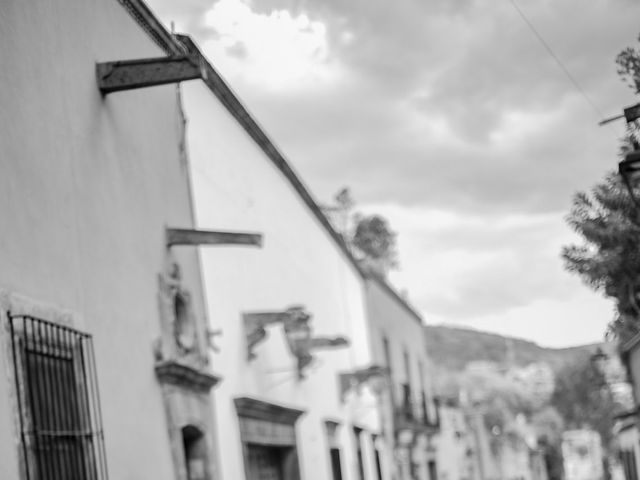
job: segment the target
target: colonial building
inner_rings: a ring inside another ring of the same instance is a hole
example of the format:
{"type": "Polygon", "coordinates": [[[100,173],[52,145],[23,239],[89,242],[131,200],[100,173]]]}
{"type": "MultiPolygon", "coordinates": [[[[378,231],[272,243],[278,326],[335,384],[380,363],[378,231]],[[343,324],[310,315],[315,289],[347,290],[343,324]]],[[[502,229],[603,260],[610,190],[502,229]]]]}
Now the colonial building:
{"type": "MultiPolygon", "coordinates": [[[[224,380],[216,390],[216,410],[223,453],[220,462],[223,479],[248,478],[389,480],[390,454],[381,430],[379,409],[373,379],[383,373],[375,369],[369,343],[363,272],[290,165],[214,70],[207,71],[207,83],[184,85],[185,105],[200,107],[189,110],[189,135],[192,164],[197,174],[194,185],[199,227],[259,232],[265,238],[260,250],[209,250],[202,253],[211,330],[222,332],[215,341],[219,350],[212,358],[224,380]]],[[[182,40],[194,50],[198,48],[186,38],[182,40]]]]}
{"type": "Polygon", "coordinates": [[[390,287],[388,283],[374,273],[368,273],[366,280],[366,294],[369,324],[369,340],[373,353],[374,363],[388,368],[389,380],[388,387],[381,398],[383,430],[387,443],[393,446],[393,468],[396,479],[403,480],[417,479],[424,480],[436,480],[438,468],[433,438],[438,429],[439,420],[429,376],[430,366],[425,345],[423,322],[420,316],[403,297],[390,287]]]}
{"type": "Polygon", "coordinates": [[[200,66],[138,0],[27,2],[7,0],[0,9],[3,72],[0,76],[0,142],[4,154],[0,166],[0,216],[3,225],[0,246],[0,473],[2,479],[120,479],[197,480],[218,478],[212,388],[218,379],[209,363],[206,318],[198,256],[193,245],[216,242],[216,235],[195,236],[180,101],[174,82],[200,76],[200,66]]]}
{"type": "Polygon", "coordinates": [[[63,480],[70,479],[144,478],[189,480],[254,479],[436,480],[435,451],[430,441],[438,423],[430,389],[420,316],[382,280],[365,272],[324,216],[299,177],[189,36],[170,34],[140,0],[108,0],[39,4],[10,0],[0,11],[5,64],[0,81],[0,139],[6,161],[0,163],[0,217],[3,221],[0,255],[0,470],[2,478],[63,480]],[[187,140],[182,95],[175,83],[199,79],[181,84],[191,126],[187,140]],[[190,187],[190,160],[195,173],[196,229],[190,187]]]}

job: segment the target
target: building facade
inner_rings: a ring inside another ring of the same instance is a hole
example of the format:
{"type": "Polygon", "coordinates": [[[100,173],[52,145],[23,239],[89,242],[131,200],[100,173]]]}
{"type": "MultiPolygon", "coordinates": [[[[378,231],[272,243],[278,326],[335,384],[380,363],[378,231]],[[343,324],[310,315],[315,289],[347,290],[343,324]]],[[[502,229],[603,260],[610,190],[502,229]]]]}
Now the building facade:
{"type": "Polygon", "coordinates": [[[208,73],[209,82],[215,79],[216,89],[197,83],[184,86],[185,107],[189,113],[189,144],[195,176],[194,187],[199,229],[217,228],[258,233],[264,237],[261,249],[213,250],[201,252],[211,330],[223,332],[215,341],[219,348],[212,361],[224,380],[216,390],[215,405],[223,453],[220,463],[223,478],[249,478],[390,480],[388,448],[382,433],[376,392],[367,380],[374,372],[369,344],[363,273],[338,234],[333,230],[306,188],[274,145],[215,72],[208,73]]]}
{"type": "Polygon", "coordinates": [[[128,478],[195,480],[237,479],[436,480],[438,468],[433,438],[439,422],[430,385],[421,318],[386,282],[365,272],[329,223],[298,176],[188,35],[171,35],[140,0],[108,0],[39,4],[11,0],[0,9],[0,36],[7,54],[0,82],[0,137],[6,160],[0,163],[0,216],[5,231],[0,246],[0,478],[46,480],[128,478]]]}
{"type": "Polygon", "coordinates": [[[370,341],[374,363],[388,368],[389,380],[388,387],[381,397],[381,410],[383,430],[388,444],[393,445],[393,475],[397,480],[436,480],[438,469],[434,437],[438,430],[439,420],[429,375],[430,365],[425,345],[422,319],[409,304],[382,279],[370,272],[366,281],[366,294],[368,317],[370,324],[370,341]]]}
{"type": "Polygon", "coordinates": [[[218,379],[213,373],[207,353],[206,316],[198,253],[180,234],[193,232],[193,218],[180,98],[173,84],[122,91],[108,90],[111,79],[100,68],[115,68],[113,61],[146,65],[141,60],[181,55],[182,49],[142,3],[134,0],[111,1],[25,2],[10,0],[0,7],[0,30],[5,68],[0,78],[0,143],[3,147],[0,175],[2,234],[0,248],[0,477],[8,479],[72,479],[141,478],[195,480],[218,478],[212,388],[218,379]]]}

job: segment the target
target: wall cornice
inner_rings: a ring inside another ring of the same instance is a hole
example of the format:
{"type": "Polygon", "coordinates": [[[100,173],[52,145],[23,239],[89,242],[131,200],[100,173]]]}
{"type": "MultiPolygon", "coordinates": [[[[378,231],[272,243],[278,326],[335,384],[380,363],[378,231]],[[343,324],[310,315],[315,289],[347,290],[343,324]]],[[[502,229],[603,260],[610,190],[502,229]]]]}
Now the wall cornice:
{"type": "Polygon", "coordinates": [[[234,403],[239,417],[250,418],[278,423],[282,423],[292,425],[296,422],[299,417],[306,411],[282,406],[270,403],[253,398],[247,397],[234,398],[234,403]]]}

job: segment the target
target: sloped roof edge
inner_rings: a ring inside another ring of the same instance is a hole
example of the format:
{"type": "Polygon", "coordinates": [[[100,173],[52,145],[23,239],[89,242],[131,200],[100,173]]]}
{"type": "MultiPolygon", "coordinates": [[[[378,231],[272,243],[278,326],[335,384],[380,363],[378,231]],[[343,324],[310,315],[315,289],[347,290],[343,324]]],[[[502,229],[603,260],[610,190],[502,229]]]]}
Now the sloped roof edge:
{"type": "Polygon", "coordinates": [[[154,41],[169,55],[177,55],[187,53],[200,56],[208,76],[203,80],[212,92],[258,145],[277,168],[285,177],[330,236],[344,255],[361,277],[365,279],[365,274],[358,262],[352,255],[342,237],[335,231],[307,188],[271,140],[235,94],[205,56],[190,36],[182,34],[174,35],[170,33],[142,0],[118,0],[154,41]]]}
{"type": "Polygon", "coordinates": [[[208,76],[204,81],[206,85],[245,130],[288,181],[330,236],[347,259],[362,278],[372,280],[384,290],[421,325],[425,325],[421,316],[384,278],[370,271],[366,271],[353,255],[341,235],[337,233],[312,196],[310,192],[262,128],[202,52],[190,36],[182,34],[171,34],[150,9],[143,0],[118,0],[155,43],[159,45],[168,55],[178,55],[189,53],[200,56],[208,76]]]}
{"type": "Polygon", "coordinates": [[[184,48],[174,39],[172,34],[168,31],[143,0],[117,0],[142,28],[153,41],[169,55],[179,55],[184,53],[184,48]]]}
{"type": "Polygon", "coordinates": [[[422,316],[385,280],[374,272],[370,271],[365,272],[365,279],[373,281],[383,289],[387,293],[408,313],[422,326],[424,326],[424,322],[422,316]]]}

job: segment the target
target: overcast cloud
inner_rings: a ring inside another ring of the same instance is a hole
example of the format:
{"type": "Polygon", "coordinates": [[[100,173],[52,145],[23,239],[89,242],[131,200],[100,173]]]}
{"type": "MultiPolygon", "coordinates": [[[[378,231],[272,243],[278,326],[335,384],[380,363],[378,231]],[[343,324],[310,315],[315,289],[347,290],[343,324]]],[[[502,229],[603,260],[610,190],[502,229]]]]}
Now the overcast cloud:
{"type": "MultiPolygon", "coordinates": [[[[600,340],[613,307],[563,271],[558,252],[563,244],[578,240],[563,223],[574,190],[589,188],[616,164],[617,139],[624,126],[597,127],[600,115],[574,87],[520,17],[511,0],[395,0],[253,0],[149,0],[151,7],[168,23],[173,20],[177,30],[192,35],[297,170],[319,201],[327,202],[342,186],[350,186],[361,211],[383,213],[398,232],[401,268],[392,278],[431,323],[455,323],[529,338],[546,345],[558,346],[600,340]]],[[[616,75],[614,58],[621,49],[634,42],[639,32],[640,3],[629,0],[515,0],[604,116],[617,114],[622,107],[638,101],[616,75]]]]}

